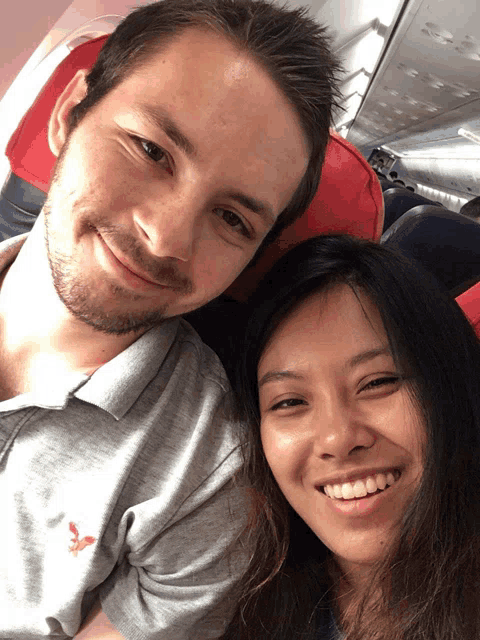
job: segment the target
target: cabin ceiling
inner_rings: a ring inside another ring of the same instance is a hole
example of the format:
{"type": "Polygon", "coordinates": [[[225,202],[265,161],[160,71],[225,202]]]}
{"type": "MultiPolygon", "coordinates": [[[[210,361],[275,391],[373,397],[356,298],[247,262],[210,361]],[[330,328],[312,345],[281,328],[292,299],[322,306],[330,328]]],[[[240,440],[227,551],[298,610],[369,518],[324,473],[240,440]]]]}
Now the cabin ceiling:
{"type": "MultiPolygon", "coordinates": [[[[480,145],[459,135],[460,128],[480,136],[480,15],[476,0],[390,0],[286,0],[291,7],[308,6],[311,15],[331,28],[334,48],[343,61],[345,71],[342,84],[345,112],[335,115],[335,127],[367,157],[374,147],[384,146],[398,158],[398,166],[403,168],[414,182],[425,181],[430,185],[449,186],[465,194],[480,193],[480,145]],[[469,164],[451,161],[468,158],[469,164]]],[[[86,39],[111,32],[132,7],[148,3],[152,0],[137,0],[134,5],[128,0],[43,0],[42,15],[49,17],[39,21],[38,13],[31,10],[29,0],[7,4],[2,14],[5,46],[0,53],[0,98],[16,76],[1,104],[2,128],[0,143],[3,147],[36,95],[32,80],[46,78],[68,49],[86,39]],[[22,30],[10,28],[15,24],[22,24],[22,30]]],[[[8,171],[8,164],[4,158],[4,166],[0,173],[8,171]]]]}
{"type": "Polygon", "coordinates": [[[480,158],[480,146],[460,136],[458,130],[460,126],[468,131],[480,133],[480,17],[477,0],[463,0],[460,5],[442,0],[413,0],[407,4],[373,77],[357,114],[348,132],[348,139],[367,155],[373,147],[385,146],[400,157],[446,158],[451,157],[480,158]]]}

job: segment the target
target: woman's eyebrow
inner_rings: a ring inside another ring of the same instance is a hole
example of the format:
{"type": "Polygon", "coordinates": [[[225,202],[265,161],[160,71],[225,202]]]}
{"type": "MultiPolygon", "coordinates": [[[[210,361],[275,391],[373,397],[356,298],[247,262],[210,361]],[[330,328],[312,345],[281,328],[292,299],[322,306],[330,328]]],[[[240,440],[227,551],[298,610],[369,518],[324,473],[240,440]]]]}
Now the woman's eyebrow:
{"type": "Polygon", "coordinates": [[[258,388],[260,388],[268,382],[277,381],[284,379],[305,380],[304,376],[289,370],[281,370],[279,371],[270,371],[265,374],[261,378],[258,383],[258,388]]]}
{"type": "MultiPolygon", "coordinates": [[[[376,348],[367,350],[359,353],[352,357],[346,364],[347,368],[354,368],[377,357],[384,355],[391,356],[391,351],[388,345],[387,345],[376,348]]],[[[259,390],[264,385],[270,382],[280,381],[284,379],[299,380],[305,380],[305,376],[290,370],[274,370],[266,372],[259,380],[258,385],[259,390]]]]}
{"type": "Polygon", "coordinates": [[[379,356],[387,355],[392,356],[391,351],[388,345],[384,345],[377,348],[372,349],[364,351],[354,356],[348,361],[347,366],[349,368],[354,368],[379,356]]]}

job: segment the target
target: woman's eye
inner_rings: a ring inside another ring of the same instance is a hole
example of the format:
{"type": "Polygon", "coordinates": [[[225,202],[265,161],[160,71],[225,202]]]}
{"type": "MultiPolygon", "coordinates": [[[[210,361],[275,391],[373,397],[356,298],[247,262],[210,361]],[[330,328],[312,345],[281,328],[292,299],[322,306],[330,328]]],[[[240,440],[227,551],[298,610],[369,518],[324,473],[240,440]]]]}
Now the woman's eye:
{"type": "Polygon", "coordinates": [[[225,223],[233,230],[239,233],[247,238],[251,238],[252,235],[240,216],[233,212],[222,208],[217,208],[215,210],[225,223]]]}
{"type": "Polygon", "coordinates": [[[373,380],[368,383],[362,390],[376,389],[383,387],[387,387],[395,385],[400,381],[400,376],[385,376],[373,380]]]}
{"type": "Polygon", "coordinates": [[[301,405],[305,405],[306,404],[304,400],[297,398],[290,398],[281,401],[272,406],[270,410],[274,411],[279,409],[290,408],[301,405]]]}

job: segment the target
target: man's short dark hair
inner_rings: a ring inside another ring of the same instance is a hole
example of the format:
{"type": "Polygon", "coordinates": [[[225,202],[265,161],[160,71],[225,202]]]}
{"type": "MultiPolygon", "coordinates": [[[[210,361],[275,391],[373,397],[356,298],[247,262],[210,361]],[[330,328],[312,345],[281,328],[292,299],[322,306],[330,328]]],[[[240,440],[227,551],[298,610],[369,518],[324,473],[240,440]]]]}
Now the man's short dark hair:
{"type": "Polygon", "coordinates": [[[467,216],[475,220],[480,220],[480,195],[472,199],[464,204],[461,208],[459,212],[463,215],[467,216]]]}
{"type": "Polygon", "coordinates": [[[395,179],[394,181],[393,179],[393,184],[399,185],[400,186],[405,187],[405,182],[399,179],[395,179]]]}
{"type": "Polygon", "coordinates": [[[390,178],[393,180],[397,178],[398,177],[398,173],[395,171],[391,171],[389,174],[390,178]]]}
{"type": "Polygon", "coordinates": [[[342,68],[330,48],[331,41],[326,29],[309,16],[306,7],[293,9],[280,6],[269,0],[163,0],[137,9],[127,16],[110,36],[102,49],[94,66],[87,77],[87,96],[70,111],[69,125],[71,131],[77,126],[86,113],[150,57],[164,49],[187,28],[196,27],[209,29],[223,36],[266,71],[289,101],[298,116],[309,150],[309,164],[298,188],[287,206],[282,212],[266,243],[277,237],[281,230],[295,220],[307,209],[317,190],[329,137],[333,108],[338,106],[339,94],[336,77],[342,68]]]}

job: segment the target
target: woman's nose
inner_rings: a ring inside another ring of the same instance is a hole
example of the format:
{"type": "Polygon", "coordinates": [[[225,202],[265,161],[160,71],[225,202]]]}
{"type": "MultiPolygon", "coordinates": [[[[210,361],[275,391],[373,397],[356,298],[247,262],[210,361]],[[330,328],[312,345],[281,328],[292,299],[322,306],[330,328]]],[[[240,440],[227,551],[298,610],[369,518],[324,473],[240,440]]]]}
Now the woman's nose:
{"type": "Polygon", "coordinates": [[[335,458],[344,460],[354,452],[372,447],[376,439],[375,432],[372,426],[368,424],[367,418],[354,410],[347,401],[330,400],[324,404],[314,417],[315,425],[311,425],[314,440],[313,447],[315,455],[323,459],[335,458]]]}

